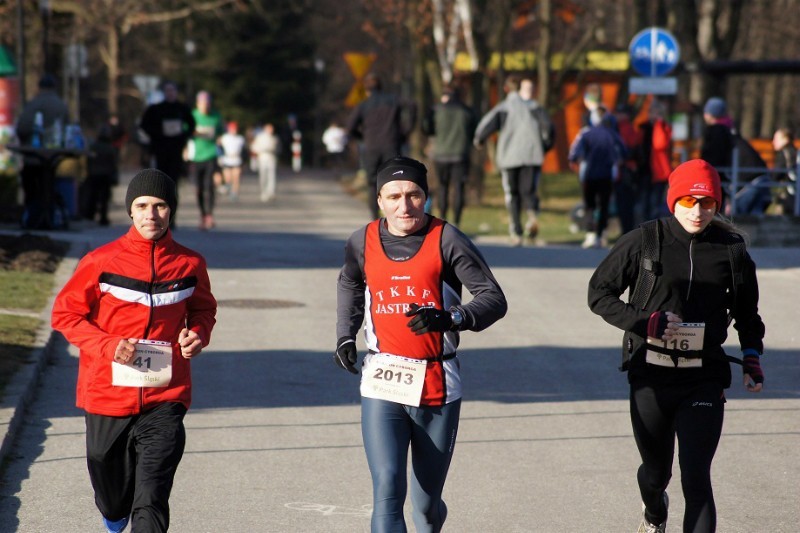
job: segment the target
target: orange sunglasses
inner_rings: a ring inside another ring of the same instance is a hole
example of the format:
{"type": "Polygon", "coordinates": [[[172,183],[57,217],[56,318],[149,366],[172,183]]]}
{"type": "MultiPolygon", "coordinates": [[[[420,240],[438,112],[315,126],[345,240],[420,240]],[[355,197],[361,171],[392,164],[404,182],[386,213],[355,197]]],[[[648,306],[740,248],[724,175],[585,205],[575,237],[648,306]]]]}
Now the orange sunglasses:
{"type": "Polygon", "coordinates": [[[717,203],[713,197],[709,197],[697,198],[693,196],[683,196],[678,199],[677,203],[684,207],[691,209],[698,203],[699,203],[702,209],[711,209],[716,207],[717,203]]]}

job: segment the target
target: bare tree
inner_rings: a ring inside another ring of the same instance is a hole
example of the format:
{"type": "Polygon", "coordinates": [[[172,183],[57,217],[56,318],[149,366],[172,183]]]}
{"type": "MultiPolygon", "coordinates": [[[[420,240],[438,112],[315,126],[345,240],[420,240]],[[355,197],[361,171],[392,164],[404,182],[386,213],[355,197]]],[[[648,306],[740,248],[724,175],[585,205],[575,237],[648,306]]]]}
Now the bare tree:
{"type": "Polygon", "coordinates": [[[186,1],[175,3],[173,8],[164,8],[164,2],[157,0],[87,0],[80,1],[64,0],[51,0],[50,7],[55,12],[68,13],[74,16],[76,24],[81,26],[85,32],[105,37],[99,43],[97,51],[106,69],[108,109],[112,115],[118,112],[120,90],[119,81],[122,70],[120,62],[120,49],[123,42],[134,28],[146,25],[159,24],[188,17],[195,12],[212,10],[239,3],[239,0],[186,1]]]}
{"type": "Polygon", "coordinates": [[[470,70],[474,72],[478,69],[479,65],[472,29],[472,9],[469,0],[453,0],[449,6],[445,5],[445,0],[432,0],[433,20],[432,28],[433,38],[439,62],[442,82],[447,85],[453,78],[453,69],[460,39],[462,38],[470,60],[470,70]],[[451,11],[447,11],[448,6],[451,11]]]}

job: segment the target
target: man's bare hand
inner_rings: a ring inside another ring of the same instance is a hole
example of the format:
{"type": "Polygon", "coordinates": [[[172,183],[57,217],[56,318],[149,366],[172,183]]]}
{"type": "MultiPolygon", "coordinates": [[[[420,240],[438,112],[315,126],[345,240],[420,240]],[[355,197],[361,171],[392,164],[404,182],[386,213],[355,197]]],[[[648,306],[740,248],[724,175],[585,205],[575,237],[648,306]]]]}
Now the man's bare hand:
{"type": "Polygon", "coordinates": [[[116,348],[113,358],[115,362],[122,364],[127,364],[131,362],[135,355],[135,346],[138,341],[136,338],[131,338],[127,339],[121,339],[116,348]]]}
{"type": "Polygon", "coordinates": [[[202,350],[203,346],[201,339],[197,333],[187,328],[185,328],[180,332],[178,341],[181,350],[181,354],[184,358],[188,359],[199,354],[202,350]]]}

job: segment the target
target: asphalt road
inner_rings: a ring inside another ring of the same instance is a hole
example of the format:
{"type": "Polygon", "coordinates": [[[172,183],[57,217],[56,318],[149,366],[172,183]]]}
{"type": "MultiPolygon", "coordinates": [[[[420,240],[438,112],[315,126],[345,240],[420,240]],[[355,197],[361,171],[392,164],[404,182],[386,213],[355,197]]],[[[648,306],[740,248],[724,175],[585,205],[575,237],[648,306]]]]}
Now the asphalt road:
{"type": "MultiPolygon", "coordinates": [[[[182,187],[176,239],[206,255],[220,312],[211,345],[193,365],[194,403],[186,419],[187,446],[171,498],[173,532],[369,532],[371,485],[360,436],[357,378],[334,367],[330,359],[335,339],[335,286],[346,236],[369,219],[366,207],[343,192],[332,176],[305,172],[298,175],[283,172],[277,202],[265,206],[257,201],[254,176],[246,176],[238,204],[222,198],[217,209],[218,228],[208,233],[195,230],[199,218],[190,186],[182,187]]],[[[634,532],[641,515],[635,477],[638,459],[629,424],[625,375],[617,371],[621,334],[587,309],[585,287],[593,269],[606,252],[565,247],[509,248],[503,239],[477,239],[509,299],[509,315],[483,333],[464,333],[460,352],[465,392],[459,438],[444,494],[450,512],[444,530],[456,532],[634,532]]],[[[797,303],[800,299],[800,249],[754,249],[761,286],[761,311],[767,325],[766,390],[760,395],[747,394],[737,381],[729,391],[724,433],[713,468],[720,532],[795,532],[800,524],[800,376],[797,303]]],[[[13,446],[8,449],[0,486],[0,532],[103,532],[85,469],[83,414],[73,406],[78,353],[56,336],[13,446]]],[[[68,275],[80,254],[125,232],[128,223],[118,200],[110,228],[83,227],[56,235],[74,242],[73,256],[62,266],[61,279],[68,275]]],[[[679,531],[683,508],[677,464],[670,490],[672,507],[668,531],[679,531]]],[[[21,400],[5,398],[0,415],[6,429],[21,400]]]]}

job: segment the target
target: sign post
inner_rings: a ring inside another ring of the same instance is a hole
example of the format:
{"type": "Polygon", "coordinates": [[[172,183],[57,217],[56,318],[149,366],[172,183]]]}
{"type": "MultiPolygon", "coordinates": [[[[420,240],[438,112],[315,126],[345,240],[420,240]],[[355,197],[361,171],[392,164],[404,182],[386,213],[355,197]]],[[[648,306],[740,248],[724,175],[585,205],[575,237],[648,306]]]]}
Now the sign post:
{"type": "Polygon", "coordinates": [[[677,93],[677,79],[673,77],[666,77],[677,65],[680,58],[680,49],[676,39],[671,33],[661,28],[652,27],[641,31],[632,40],[629,47],[631,67],[643,77],[631,78],[629,82],[629,93],[634,94],[659,94],[668,95],[677,93]]]}

